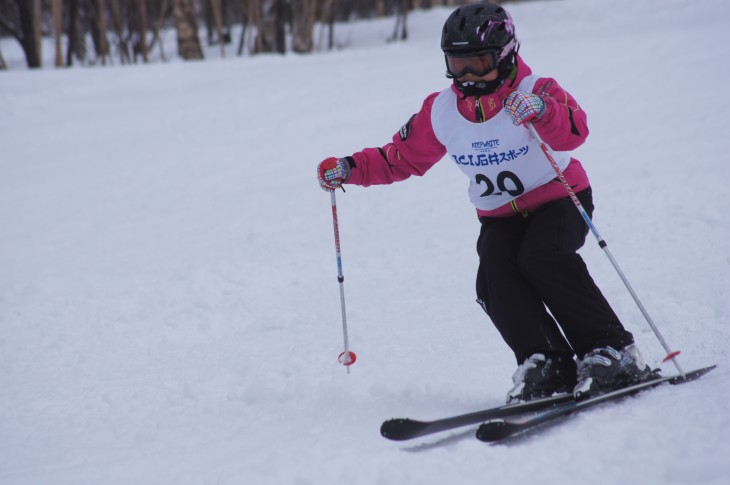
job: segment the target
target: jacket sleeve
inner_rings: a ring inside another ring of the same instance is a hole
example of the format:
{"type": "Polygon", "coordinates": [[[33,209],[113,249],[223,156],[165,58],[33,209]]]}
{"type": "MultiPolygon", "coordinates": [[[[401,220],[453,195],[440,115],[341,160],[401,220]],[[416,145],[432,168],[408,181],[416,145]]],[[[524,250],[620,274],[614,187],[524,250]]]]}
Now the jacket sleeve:
{"type": "Polygon", "coordinates": [[[549,146],[556,151],[570,151],[583,144],[589,133],[586,114],[571,95],[566,91],[552,78],[540,78],[533,89],[533,93],[541,96],[545,102],[546,110],[542,117],[534,122],[535,129],[549,146]]]}
{"type": "Polygon", "coordinates": [[[411,117],[393,137],[391,142],[381,147],[364,149],[352,155],[351,173],[346,183],[365,186],[384,184],[388,184],[406,179],[413,175],[421,176],[446,155],[446,149],[438,140],[435,135],[431,124],[431,108],[438,93],[434,93],[425,100],[420,111],[411,117]]]}

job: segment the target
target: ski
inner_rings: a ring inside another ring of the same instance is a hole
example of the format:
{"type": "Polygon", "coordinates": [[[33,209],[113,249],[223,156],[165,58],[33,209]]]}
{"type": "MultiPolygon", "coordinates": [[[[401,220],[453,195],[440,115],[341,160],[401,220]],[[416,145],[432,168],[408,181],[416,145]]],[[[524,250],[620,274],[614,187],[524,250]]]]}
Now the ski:
{"type": "Polygon", "coordinates": [[[680,384],[695,380],[717,367],[714,365],[691,371],[681,375],[661,377],[645,382],[582,400],[570,400],[543,410],[539,410],[525,417],[514,417],[492,418],[478,427],[476,436],[480,441],[495,442],[517,435],[521,435],[544,424],[566,418],[576,412],[610,401],[616,400],[665,383],[680,384]]]}
{"type": "Polygon", "coordinates": [[[396,441],[403,441],[464,426],[481,423],[487,420],[498,418],[502,418],[545,409],[573,400],[572,394],[566,393],[514,404],[508,404],[492,408],[430,421],[421,421],[408,418],[395,418],[385,421],[381,426],[381,435],[388,439],[396,441]]]}

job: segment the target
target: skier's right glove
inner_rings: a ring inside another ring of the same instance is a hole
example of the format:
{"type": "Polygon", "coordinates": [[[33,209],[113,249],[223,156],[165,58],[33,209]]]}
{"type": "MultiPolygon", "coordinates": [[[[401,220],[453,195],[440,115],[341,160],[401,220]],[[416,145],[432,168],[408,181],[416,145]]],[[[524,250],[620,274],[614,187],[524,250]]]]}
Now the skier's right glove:
{"type": "Polygon", "coordinates": [[[345,158],[338,158],[330,157],[319,163],[317,171],[319,183],[322,189],[328,191],[333,191],[340,187],[346,181],[350,174],[350,162],[345,158]]]}
{"type": "Polygon", "coordinates": [[[534,119],[539,119],[543,114],[545,110],[545,104],[543,100],[540,96],[530,93],[526,93],[517,91],[513,91],[504,99],[503,104],[504,109],[512,120],[514,125],[517,126],[534,119]]]}

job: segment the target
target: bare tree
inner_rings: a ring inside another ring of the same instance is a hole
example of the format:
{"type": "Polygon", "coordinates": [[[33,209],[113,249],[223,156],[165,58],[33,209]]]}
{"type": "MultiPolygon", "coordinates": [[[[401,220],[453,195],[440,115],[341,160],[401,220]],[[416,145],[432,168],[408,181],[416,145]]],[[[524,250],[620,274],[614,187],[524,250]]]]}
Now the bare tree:
{"type": "Polygon", "coordinates": [[[38,56],[38,67],[41,67],[42,63],[42,48],[41,25],[41,0],[32,0],[32,40],[35,46],[35,50],[38,56]]]}
{"type": "Polygon", "coordinates": [[[252,2],[255,13],[256,40],[253,52],[256,53],[270,52],[274,50],[273,46],[274,42],[274,26],[272,12],[272,8],[274,0],[253,0],[252,2]]]}
{"type": "Polygon", "coordinates": [[[79,34],[82,39],[86,36],[87,30],[90,32],[96,54],[97,60],[100,60],[102,65],[105,65],[109,54],[109,47],[104,17],[106,0],[85,0],[83,3],[83,14],[85,21],[79,34]]]}
{"type": "Polygon", "coordinates": [[[86,47],[84,39],[84,31],[81,23],[82,7],[81,2],[84,0],[68,0],[68,18],[67,39],[68,39],[66,55],[66,66],[72,66],[74,57],[82,61],[86,58],[86,47]]]}
{"type": "Polygon", "coordinates": [[[307,53],[313,51],[313,33],[316,10],[316,0],[290,0],[292,12],[295,12],[292,19],[292,51],[299,53],[307,53]]]}
{"type": "Polygon", "coordinates": [[[181,57],[186,60],[190,60],[203,59],[203,54],[198,35],[197,24],[197,12],[194,0],[173,0],[173,13],[175,18],[177,30],[178,50],[181,57]]]}
{"type": "Polygon", "coordinates": [[[150,50],[154,48],[155,43],[159,42],[160,55],[162,60],[166,62],[167,58],[164,48],[164,43],[162,40],[160,33],[162,26],[166,18],[169,14],[170,8],[170,0],[160,0],[157,4],[159,8],[158,12],[157,19],[153,24],[153,38],[149,45],[150,50]]]}
{"type": "Polygon", "coordinates": [[[388,40],[390,42],[400,40],[407,40],[408,35],[407,28],[407,15],[412,6],[412,0],[398,0],[398,9],[396,17],[396,21],[393,34],[388,40]]]}
{"type": "Polygon", "coordinates": [[[275,46],[275,51],[282,54],[286,53],[287,48],[286,43],[286,25],[291,22],[291,10],[287,0],[274,0],[273,6],[274,20],[275,46]]]}
{"type": "MultiPolygon", "coordinates": [[[[325,23],[328,27],[328,50],[334,48],[334,24],[336,15],[335,0],[323,0],[320,13],[320,19],[319,19],[324,27],[325,23]]],[[[322,37],[325,30],[323,26],[320,30],[320,35],[317,42],[316,50],[322,50],[322,37]]]]}
{"type": "Polygon", "coordinates": [[[101,58],[102,65],[106,65],[106,58],[109,54],[109,47],[106,28],[105,18],[106,4],[106,0],[96,0],[96,28],[98,31],[97,53],[101,58]]]}
{"type": "Polygon", "coordinates": [[[262,0],[258,9],[257,37],[256,48],[255,52],[273,52],[286,53],[286,40],[285,25],[287,21],[289,10],[285,0],[262,0]]]}
{"type": "Polygon", "coordinates": [[[244,50],[245,46],[245,41],[248,23],[251,21],[251,12],[249,4],[254,2],[247,0],[241,0],[241,5],[240,3],[241,11],[242,29],[238,47],[237,54],[239,56],[243,55],[244,50]]]}
{"type": "Polygon", "coordinates": [[[121,10],[119,4],[119,0],[108,0],[110,19],[111,19],[111,23],[117,38],[120,61],[123,64],[130,62],[130,56],[128,44],[123,31],[123,23],[121,15],[121,10]]]}
{"type": "Polygon", "coordinates": [[[221,0],[209,0],[211,9],[213,14],[218,41],[220,47],[221,57],[225,57],[225,38],[223,28],[223,20],[222,7],[221,0]]]}
{"type": "Polygon", "coordinates": [[[55,61],[54,63],[56,67],[63,67],[63,62],[62,45],[61,41],[62,35],[62,0],[52,0],[52,13],[54,30],[55,50],[55,61]]]}
{"type": "MultiPolygon", "coordinates": [[[[209,44],[214,44],[213,36],[220,45],[221,56],[225,56],[225,44],[231,42],[231,22],[242,21],[241,35],[238,45],[238,55],[242,55],[247,45],[249,53],[284,52],[290,47],[295,53],[307,53],[325,48],[333,49],[335,22],[377,16],[397,14],[395,27],[388,41],[406,40],[408,36],[407,23],[408,12],[415,8],[428,8],[434,5],[462,4],[470,0],[0,0],[0,34],[11,34],[21,43],[29,67],[42,67],[41,37],[42,19],[55,43],[55,66],[64,64],[62,48],[65,35],[67,49],[65,63],[70,66],[75,59],[83,63],[112,63],[111,53],[116,49],[122,64],[136,62],[139,56],[148,63],[150,53],[159,41],[161,59],[166,60],[161,33],[171,14],[175,22],[179,55],[185,59],[202,59],[204,55],[198,35],[198,22],[205,21],[208,28],[209,44]],[[89,57],[94,48],[96,60],[89,57]],[[319,31],[315,36],[315,25],[319,25],[319,31]]],[[[0,59],[0,70],[7,65],[0,59]]]]}
{"type": "Polygon", "coordinates": [[[147,4],[147,0],[138,0],[139,4],[138,13],[139,17],[138,32],[138,49],[142,56],[144,63],[149,62],[148,53],[147,35],[148,29],[147,4]]]}
{"type": "Polygon", "coordinates": [[[40,0],[5,0],[0,3],[0,27],[18,40],[24,52],[26,58],[26,62],[29,68],[39,68],[42,64],[42,59],[40,29],[41,5],[40,0]]]}
{"type": "Polygon", "coordinates": [[[148,62],[148,48],[147,37],[148,27],[147,4],[147,0],[128,0],[128,30],[129,34],[133,39],[133,53],[135,63],[140,54],[144,63],[148,62]]]}

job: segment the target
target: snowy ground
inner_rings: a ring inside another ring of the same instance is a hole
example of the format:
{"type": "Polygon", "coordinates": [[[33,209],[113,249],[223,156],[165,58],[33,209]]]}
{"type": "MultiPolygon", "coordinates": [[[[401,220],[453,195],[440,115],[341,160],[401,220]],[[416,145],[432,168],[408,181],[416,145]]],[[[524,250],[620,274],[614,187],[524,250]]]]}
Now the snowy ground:
{"type": "MultiPolygon", "coordinates": [[[[392,416],[431,418],[501,404],[515,366],[510,353],[474,301],[475,241],[479,227],[466,195],[466,179],[448,163],[439,164],[425,176],[388,187],[354,188],[338,195],[350,341],[359,358],[349,375],[337,362],[342,336],[329,198],[315,183],[315,165],[323,158],[385,143],[420,106],[425,95],[447,86],[437,40],[448,9],[417,13],[410,18],[412,40],[404,44],[384,44],[392,29],[392,19],[342,27],[337,33],[349,49],[309,56],[242,58],[124,67],[29,71],[16,68],[0,76],[0,484],[69,484],[422,484],[469,483],[722,484],[729,474],[730,388],[730,268],[726,121],[730,106],[724,83],[730,73],[727,33],[730,4],[724,0],[565,0],[511,5],[524,57],[536,72],[554,76],[582,102],[593,130],[587,144],[576,153],[591,174],[597,206],[595,221],[615,256],[686,369],[717,363],[719,369],[694,384],[655,391],[574,417],[564,424],[508,445],[489,446],[473,439],[471,429],[404,443],[388,442],[379,436],[380,422],[392,416]]],[[[664,353],[600,249],[591,238],[581,254],[652,365],[658,365],[664,353]]],[[[11,46],[4,42],[1,49],[11,64],[11,46]]]]}

